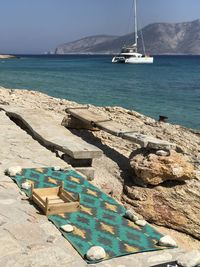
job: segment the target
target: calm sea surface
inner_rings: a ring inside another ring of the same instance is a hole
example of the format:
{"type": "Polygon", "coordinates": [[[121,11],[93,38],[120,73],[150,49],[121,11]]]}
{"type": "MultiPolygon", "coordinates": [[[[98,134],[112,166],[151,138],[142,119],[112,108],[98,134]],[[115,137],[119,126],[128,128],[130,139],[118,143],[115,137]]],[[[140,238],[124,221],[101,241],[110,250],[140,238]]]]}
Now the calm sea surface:
{"type": "Polygon", "coordinates": [[[5,60],[0,60],[0,85],[5,87],[27,89],[40,91],[56,97],[63,98],[81,103],[89,103],[101,106],[121,106],[129,109],[134,110],[152,117],[158,119],[159,115],[164,115],[169,117],[169,122],[179,124],[196,129],[200,129],[200,56],[161,56],[155,57],[155,63],[150,65],[116,64],[111,63],[111,56],[23,56],[19,59],[5,60]]]}

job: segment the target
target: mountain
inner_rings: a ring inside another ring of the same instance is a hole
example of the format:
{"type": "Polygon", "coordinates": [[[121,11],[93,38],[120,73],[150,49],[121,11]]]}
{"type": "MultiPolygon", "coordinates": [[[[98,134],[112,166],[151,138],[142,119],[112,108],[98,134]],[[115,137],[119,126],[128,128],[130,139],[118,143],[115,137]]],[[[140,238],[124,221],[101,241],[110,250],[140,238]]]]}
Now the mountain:
{"type": "MultiPolygon", "coordinates": [[[[142,31],[143,38],[145,42],[146,53],[149,54],[196,54],[200,55],[200,19],[191,22],[175,23],[157,23],[151,24],[143,28],[142,31]]],[[[63,44],[58,46],[55,50],[55,54],[114,54],[119,52],[124,44],[134,44],[134,33],[133,33],[122,36],[116,36],[100,35],[88,37],[72,42],[63,44]]],[[[138,41],[139,51],[143,52],[142,51],[142,45],[141,31],[138,32],[138,41]]]]}
{"type": "Polygon", "coordinates": [[[106,43],[114,40],[119,37],[117,36],[101,35],[95,35],[97,36],[86,37],[76,41],[63,44],[60,45],[56,48],[55,53],[56,54],[61,54],[78,53],[90,53],[90,52],[92,48],[97,46],[102,43],[106,43]]]}

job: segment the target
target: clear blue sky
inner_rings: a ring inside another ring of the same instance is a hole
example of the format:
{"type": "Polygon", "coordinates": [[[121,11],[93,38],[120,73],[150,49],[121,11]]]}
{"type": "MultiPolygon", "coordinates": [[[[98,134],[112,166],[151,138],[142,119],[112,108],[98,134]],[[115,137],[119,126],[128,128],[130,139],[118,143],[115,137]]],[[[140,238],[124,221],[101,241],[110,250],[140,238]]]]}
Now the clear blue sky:
{"type": "MultiPolygon", "coordinates": [[[[0,53],[42,53],[54,48],[59,44],[75,40],[87,36],[99,34],[120,35],[127,34],[130,30],[130,11],[132,4],[132,0],[0,0],[0,53]]],[[[200,0],[138,0],[139,17],[142,19],[142,25],[146,25],[155,22],[178,22],[189,21],[200,18],[200,0]]]]}

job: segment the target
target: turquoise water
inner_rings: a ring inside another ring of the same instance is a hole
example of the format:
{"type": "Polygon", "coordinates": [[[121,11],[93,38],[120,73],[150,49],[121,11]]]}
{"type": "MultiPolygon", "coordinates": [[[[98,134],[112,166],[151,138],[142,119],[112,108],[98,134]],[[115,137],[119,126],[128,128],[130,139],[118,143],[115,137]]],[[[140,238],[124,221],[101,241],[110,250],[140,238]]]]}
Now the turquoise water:
{"type": "Polygon", "coordinates": [[[5,87],[27,89],[40,91],[56,97],[63,98],[81,103],[89,103],[101,106],[120,106],[137,111],[157,119],[161,115],[168,116],[169,122],[183,125],[191,128],[200,129],[200,57],[196,56],[159,56],[155,57],[155,63],[148,65],[111,64],[111,56],[23,56],[19,59],[7,60],[0,60],[0,85],[5,87]]]}

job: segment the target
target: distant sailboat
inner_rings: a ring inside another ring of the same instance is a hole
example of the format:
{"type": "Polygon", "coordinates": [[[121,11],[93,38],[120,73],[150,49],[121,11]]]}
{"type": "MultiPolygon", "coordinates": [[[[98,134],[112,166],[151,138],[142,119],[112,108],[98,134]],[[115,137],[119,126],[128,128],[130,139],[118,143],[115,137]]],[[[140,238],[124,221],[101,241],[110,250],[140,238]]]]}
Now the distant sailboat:
{"type": "Polygon", "coordinates": [[[113,57],[112,62],[115,63],[130,63],[134,64],[143,63],[153,63],[154,59],[153,57],[141,54],[137,52],[138,50],[137,45],[138,47],[138,40],[137,17],[137,4],[136,0],[134,0],[134,9],[135,27],[135,43],[132,45],[128,46],[124,46],[121,51],[121,53],[113,57]]]}

